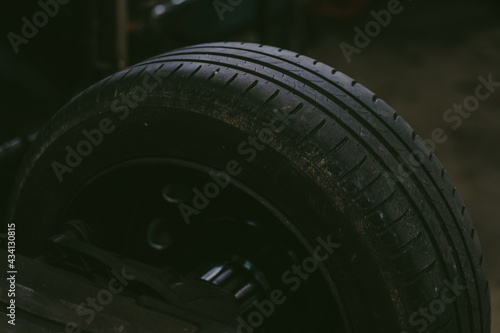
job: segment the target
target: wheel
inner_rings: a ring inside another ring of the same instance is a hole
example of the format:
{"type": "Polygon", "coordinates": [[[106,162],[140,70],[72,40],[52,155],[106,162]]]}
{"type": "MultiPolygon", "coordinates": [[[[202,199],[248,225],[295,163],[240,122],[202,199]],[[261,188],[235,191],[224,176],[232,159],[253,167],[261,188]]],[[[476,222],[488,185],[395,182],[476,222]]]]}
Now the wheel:
{"type": "Polygon", "coordinates": [[[480,245],[467,210],[441,163],[409,125],[386,103],[354,80],[326,65],[302,55],[274,47],[244,43],[215,43],[186,47],[152,58],[96,83],[69,102],[45,125],[24,161],[13,192],[8,220],[16,223],[18,230],[18,250],[32,256],[42,253],[45,240],[69,220],[83,220],[95,231],[97,246],[156,266],[169,265],[186,274],[214,280],[205,273],[229,265],[237,265],[255,278],[255,293],[240,295],[241,314],[237,322],[239,332],[467,332],[490,332],[490,302],[480,245]]]}

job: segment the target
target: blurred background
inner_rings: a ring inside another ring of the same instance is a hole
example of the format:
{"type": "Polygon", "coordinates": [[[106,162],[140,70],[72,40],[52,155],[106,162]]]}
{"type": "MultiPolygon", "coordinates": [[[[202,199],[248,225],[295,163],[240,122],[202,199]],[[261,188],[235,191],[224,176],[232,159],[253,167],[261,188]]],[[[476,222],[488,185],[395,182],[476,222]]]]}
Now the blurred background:
{"type": "Polygon", "coordinates": [[[175,48],[198,43],[216,41],[247,41],[273,45],[293,50],[324,62],[354,78],[385,100],[414,127],[422,138],[430,138],[433,129],[442,128],[449,139],[436,145],[435,152],[448,171],[462,195],[475,222],[482,244],[490,280],[493,308],[493,332],[500,332],[500,226],[498,215],[500,204],[500,88],[454,130],[443,118],[445,111],[474,93],[480,75],[486,78],[491,74],[494,81],[500,81],[500,5],[498,1],[478,0],[435,1],[425,0],[401,0],[396,14],[392,15],[391,22],[370,37],[363,47],[355,44],[356,27],[364,31],[367,23],[375,20],[371,11],[386,10],[400,1],[393,0],[61,0],[23,1],[3,2],[0,14],[1,39],[0,46],[0,196],[0,216],[4,216],[9,190],[18,164],[40,126],[76,94],[104,77],[137,62],[175,48]],[[343,43],[358,48],[346,58],[343,43]]]}

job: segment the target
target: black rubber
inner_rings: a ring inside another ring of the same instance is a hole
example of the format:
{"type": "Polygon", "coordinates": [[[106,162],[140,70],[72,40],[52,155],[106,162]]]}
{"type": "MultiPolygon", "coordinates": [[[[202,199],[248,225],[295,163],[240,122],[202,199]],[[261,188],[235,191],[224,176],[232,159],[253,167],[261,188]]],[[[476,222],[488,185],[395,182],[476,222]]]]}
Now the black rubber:
{"type": "Polygon", "coordinates": [[[276,205],[313,244],[317,236],[330,234],[341,246],[327,264],[328,274],[336,285],[347,332],[398,332],[490,333],[490,306],[489,291],[479,241],[470,217],[455,187],[441,164],[411,127],[390,107],[365,87],[329,66],[302,55],[274,47],[245,43],[213,43],[182,48],[145,61],[99,82],[76,97],[54,116],[42,131],[25,161],[12,196],[12,207],[9,217],[18,223],[20,244],[24,251],[36,254],[44,235],[49,235],[72,194],[88,180],[115,163],[144,156],[181,157],[222,169],[228,158],[243,159],[238,154],[238,144],[248,136],[268,126],[276,110],[283,110],[295,116],[257,157],[254,162],[246,164],[238,180],[255,189],[276,205]],[[64,182],[59,182],[51,166],[53,160],[64,160],[66,145],[76,145],[84,128],[93,128],[105,116],[114,119],[117,129],[106,137],[101,145],[72,172],[64,175],[64,182]],[[162,77],[161,85],[145,97],[124,121],[120,121],[109,107],[115,98],[141,83],[145,76],[153,71],[162,77]]]}

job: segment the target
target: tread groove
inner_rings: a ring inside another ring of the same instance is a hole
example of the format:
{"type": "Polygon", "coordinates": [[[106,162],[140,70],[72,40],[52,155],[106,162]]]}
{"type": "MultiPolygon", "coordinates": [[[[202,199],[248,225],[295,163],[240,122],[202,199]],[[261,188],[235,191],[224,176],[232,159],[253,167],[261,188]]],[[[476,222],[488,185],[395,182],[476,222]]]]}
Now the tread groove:
{"type": "Polygon", "coordinates": [[[349,170],[343,175],[340,175],[338,182],[342,182],[345,179],[350,175],[360,168],[366,161],[368,157],[366,156],[364,156],[356,165],[349,170]]]}

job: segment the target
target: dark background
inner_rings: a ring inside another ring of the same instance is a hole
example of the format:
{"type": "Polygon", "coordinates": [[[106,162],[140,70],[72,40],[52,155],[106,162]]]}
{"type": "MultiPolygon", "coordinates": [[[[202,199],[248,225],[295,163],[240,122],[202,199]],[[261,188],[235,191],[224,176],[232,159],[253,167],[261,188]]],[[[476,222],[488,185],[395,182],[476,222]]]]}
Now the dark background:
{"type": "Polygon", "coordinates": [[[500,6],[497,1],[446,1],[402,0],[403,12],[393,16],[391,22],[358,54],[353,54],[349,64],[339,46],[343,42],[353,44],[356,26],[363,29],[372,18],[369,11],[386,9],[389,1],[345,0],[242,0],[241,4],[224,13],[222,22],[211,0],[149,0],[83,1],[73,0],[60,7],[58,13],[48,21],[28,43],[19,45],[19,53],[15,53],[7,36],[11,32],[21,35],[23,16],[31,20],[40,7],[37,1],[9,1],[3,3],[0,13],[0,186],[0,217],[4,214],[8,194],[16,168],[37,129],[74,95],[100,79],[136,62],[177,47],[204,42],[227,40],[250,41],[283,47],[308,55],[332,66],[354,78],[384,99],[415,128],[421,137],[429,139],[434,128],[443,128],[449,139],[436,146],[436,153],[459,189],[475,222],[482,243],[489,272],[493,306],[493,332],[500,332],[500,226],[497,215],[500,204],[500,89],[488,99],[457,129],[452,129],[442,118],[445,111],[474,93],[480,75],[500,81],[500,6]],[[127,42],[127,48],[117,51],[120,37],[127,42]],[[121,12],[119,4],[127,4],[121,12]]]}

